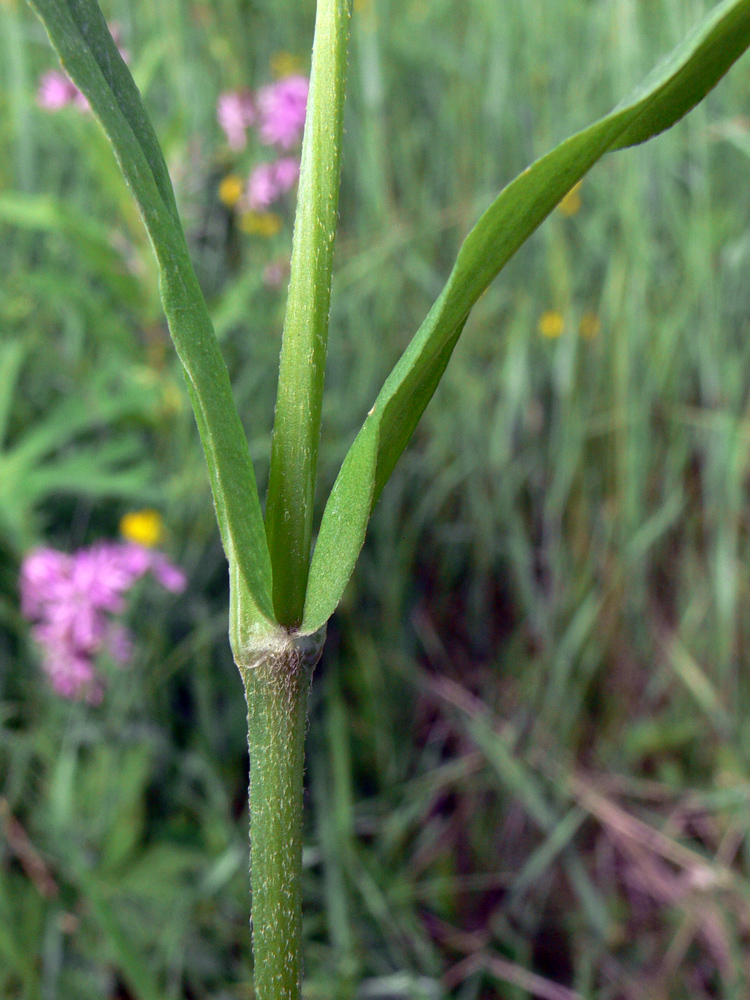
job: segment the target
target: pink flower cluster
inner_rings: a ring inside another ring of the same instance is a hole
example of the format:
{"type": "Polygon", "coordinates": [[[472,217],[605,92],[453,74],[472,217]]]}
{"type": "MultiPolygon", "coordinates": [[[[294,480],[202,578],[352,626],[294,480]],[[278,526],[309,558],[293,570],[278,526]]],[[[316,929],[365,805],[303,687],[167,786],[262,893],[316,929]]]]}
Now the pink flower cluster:
{"type": "Polygon", "coordinates": [[[261,143],[288,151],[300,141],[304,127],[309,86],[308,78],[300,75],[292,75],[259,89],[255,97],[248,91],[231,91],[220,94],[217,105],[217,120],[224,133],[231,148],[237,150],[245,148],[247,140],[247,130],[252,126],[256,126],[261,143]]]}
{"type": "Polygon", "coordinates": [[[255,107],[252,96],[248,91],[239,91],[222,93],[217,101],[217,120],[226,137],[229,147],[234,150],[239,150],[245,148],[247,129],[255,123],[256,119],[255,107]]]}
{"type": "MultiPolygon", "coordinates": [[[[304,128],[309,86],[308,78],[300,75],[291,75],[260,89],[255,96],[246,91],[227,92],[220,95],[217,106],[217,119],[231,149],[240,150],[246,146],[248,128],[255,127],[260,143],[286,153],[300,142],[304,128]]],[[[299,162],[296,157],[286,156],[257,166],[250,176],[243,207],[256,211],[267,208],[293,187],[299,177],[299,162]]]]}
{"type": "Polygon", "coordinates": [[[79,550],[71,555],[46,547],[34,548],[23,560],[20,577],[21,609],[24,616],[35,623],[31,633],[42,649],[44,669],[58,694],[68,698],[86,698],[91,704],[101,701],[103,685],[95,670],[94,657],[106,651],[115,662],[126,664],[130,658],[132,649],[131,637],[126,628],[109,617],[125,611],[124,595],[136,581],[150,571],[165,588],[178,594],[186,587],[185,574],[162,554],[133,543],[102,542],[79,550]]]}
{"type": "Polygon", "coordinates": [[[258,120],[258,131],[261,140],[264,144],[288,151],[300,140],[304,128],[309,87],[309,79],[300,75],[292,75],[260,89],[257,98],[258,120]]]}
{"type": "Polygon", "coordinates": [[[245,198],[246,206],[253,211],[259,211],[269,207],[296,184],[299,176],[299,162],[293,157],[284,157],[272,162],[260,164],[254,169],[249,178],[245,198]]]}

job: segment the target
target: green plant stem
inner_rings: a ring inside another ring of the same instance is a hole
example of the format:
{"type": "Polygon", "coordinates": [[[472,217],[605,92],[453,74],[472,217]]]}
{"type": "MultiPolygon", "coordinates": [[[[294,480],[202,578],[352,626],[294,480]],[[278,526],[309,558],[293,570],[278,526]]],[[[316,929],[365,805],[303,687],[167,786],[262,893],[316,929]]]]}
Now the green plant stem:
{"type": "Polygon", "coordinates": [[[241,668],[248,706],[248,741],[250,757],[250,815],[252,910],[255,992],[256,1000],[299,1000],[302,974],[301,935],[301,884],[304,747],[308,693],[313,670],[322,650],[325,630],[313,636],[280,639],[277,647],[262,654],[253,668],[241,668]]]}
{"type": "Polygon", "coordinates": [[[318,0],[307,116],[303,143],[288,300],[281,354],[266,515],[266,529],[273,570],[273,600],[277,621],[290,630],[301,623],[310,561],[313,509],[327,344],[334,245],[337,221],[347,55],[351,0],[318,0]]]}

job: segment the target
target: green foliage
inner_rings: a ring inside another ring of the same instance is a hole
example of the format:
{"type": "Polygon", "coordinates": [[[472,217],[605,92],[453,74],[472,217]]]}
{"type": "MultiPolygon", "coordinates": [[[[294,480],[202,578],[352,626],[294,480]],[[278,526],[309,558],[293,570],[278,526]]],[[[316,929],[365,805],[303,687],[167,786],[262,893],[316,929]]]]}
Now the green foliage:
{"type": "Polygon", "coordinates": [[[84,392],[57,404],[23,433],[8,441],[8,421],[24,359],[25,346],[21,339],[0,344],[0,534],[5,547],[19,554],[32,545],[40,535],[39,508],[44,501],[61,494],[73,494],[99,498],[130,500],[156,499],[160,494],[154,483],[154,468],[143,453],[142,439],[131,431],[122,433],[109,441],[97,442],[94,435],[105,426],[114,426],[125,418],[140,415],[148,406],[142,386],[119,384],[115,372],[99,371],[84,392]]]}
{"type": "Polygon", "coordinates": [[[343,465],[323,515],[305,606],[303,629],[313,632],[329,618],[340,600],[362,546],[371,511],[443,374],[472,307],[501,269],[562,198],[606,152],[641,143],[671,126],[700,101],[750,44],[750,3],[727,0],[717,6],[686,42],[679,47],[623,107],[569,139],[526,170],[502,192],[466,238],[444,290],[383,387],[343,465]]]}
{"type": "Polygon", "coordinates": [[[95,0],[81,7],[61,0],[44,0],[35,4],[64,63],[102,121],[136,199],[160,263],[165,310],[182,361],[206,454],[220,529],[230,565],[233,645],[240,652],[256,630],[270,629],[276,612],[284,626],[312,633],[322,627],[338,605],[363,543],[370,513],[439,382],[473,305],[496,275],[566,193],[608,151],[639,144],[670,127],[701,100],[750,44],[750,5],[744,0],[724,0],[641,87],[631,102],[563,143],[508,185],[467,237],[446,285],[408,349],[386,381],[338,477],[324,515],[307,588],[336,216],[349,9],[344,1],[320,5],[311,97],[311,125],[303,152],[302,195],[281,367],[268,501],[268,553],[252,467],[221,355],[186,249],[170,181],[158,143],[137,90],[95,0]],[[271,598],[272,562],[278,571],[271,598]]]}
{"type": "MultiPolygon", "coordinates": [[[[579,189],[576,214],[554,213],[477,303],[440,386],[381,498],[313,686],[305,796],[305,987],[309,997],[527,996],[479,960],[494,957],[600,1000],[614,996],[743,997],[747,994],[748,683],[750,544],[747,528],[748,240],[747,65],[741,62],[702,108],[653,144],[603,161],[579,189]],[[695,853],[680,866],[626,834],[635,818],[695,853]],[[559,338],[539,335],[539,319],[550,310],[563,319],[559,338]],[[570,777],[584,778],[611,808],[583,794],[570,777]],[[576,855],[596,896],[571,876],[576,855]],[[540,797],[551,826],[538,826],[531,804],[540,797]],[[434,683],[445,676],[482,704],[434,683]],[[522,785],[499,766],[510,757],[522,785]]],[[[34,85],[54,59],[22,5],[0,4],[0,137],[10,153],[0,166],[2,186],[55,195],[119,250],[112,264],[139,292],[123,309],[94,253],[84,259],[65,230],[2,225],[0,308],[4,339],[22,338],[30,351],[10,410],[11,443],[63,398],[83,398],[100,364],[143,389],[145,413],[96,432],[97,442],[135,433],[160,469],[175,553],[192,578],[184,603],[133,609],[139,656],[129,671],[111,670],[103,707],[60,705],[50,696],[16,614],[0,632],[0,793],[62,889],[46,898],[0,830],[0,996],[137,997],[115,945],[118,930],[167,996],[251,997],[244,706],[226,635],[226,573],[194,427],[163,328],[150,252],[96,123],[72,111],[50,116],[34,106],[34,85]],[[114,939],[94,906],[94,897],[109,901],[114,939]]],[[[321,466],[324,496],[371,401],[440,290],[466,231],[505,184],[538,156],[610,108],[695,21],[697,5],[676,0],[543,2],[544,17],[529,18],[525,2],[372,0],[355,12],[321,466]]],[[[212,117],[218,88],[263,83],[275,47],[305,55],[313,5],[136,2],[106,7],[122,26],[134,73],[165,145],[193,258],[216,292],[210,303],[262,489],[266,480],[283,295],[262,286],[261,268],[289,248],[288,229],[273,242],[233,232],[214,192],[225,163],[212,117]]],[[[52,496],[43,502],[44,539],[69,548],[113,531],[122,508],[52,496]]],[[[15,603],[15,560],[2,558],[3,590],[15,603]]]]}
{"type": "Polygon", "coordinates": [[[33,231],[55,234],[70,240],[75,249],[90,270],[100,278],[122,305],[134,306],[139,294],[139,287],[132,274],[128,273],[121,256],[113,247],[107,229],[96,220],[88,219],[60,199],[50,195],[25,195],[19,192],[7,192],[0,196],[0,220],[4,224],[33,231]]]}

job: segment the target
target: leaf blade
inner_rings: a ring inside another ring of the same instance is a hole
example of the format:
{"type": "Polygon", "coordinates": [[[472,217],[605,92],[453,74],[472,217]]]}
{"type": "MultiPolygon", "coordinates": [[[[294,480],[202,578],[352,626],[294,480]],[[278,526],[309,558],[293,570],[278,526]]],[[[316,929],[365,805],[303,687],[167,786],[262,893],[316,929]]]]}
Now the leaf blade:
{"type": "Polygon", "coordinates": [[[274,604],[278,620],[289,628],[300,625],[310,562],[314,500],[326,361],[332,270],[338,215],[344,102],[351,0],[318,0],[309,94],[301,157],[299,191],[295,220],[290,279],[281,350],[265,522],[274,573],[274,604]]]}
{"type": "Polygon", "coordinates": [[[443,291],[384,384],[339,473],[325,509],[310,571],[302,629],[311,631],[321,627],[337,606],[362,546],[369,517],[362,514],[364,500],[372,508],[435,389],[473,305],[500,270],[566,194],[605,153],[641,143],[672,126],[703,98],[750,44],[750,0],[723,0],[703,19],[686,40],[651,73],[632,97],[606,116],[561,143],[508,184],[466,237],[443,291]]]}

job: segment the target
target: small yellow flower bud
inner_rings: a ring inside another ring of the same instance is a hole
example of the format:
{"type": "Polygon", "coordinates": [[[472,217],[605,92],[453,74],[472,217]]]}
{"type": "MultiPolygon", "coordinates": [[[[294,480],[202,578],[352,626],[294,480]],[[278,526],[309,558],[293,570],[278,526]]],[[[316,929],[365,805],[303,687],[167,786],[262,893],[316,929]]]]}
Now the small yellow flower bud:
{"type": "Polygon", "coordinates": [[[158,544],[163,535],[163,521],[160,514],[156,510],[150,509],[128,512],[122,517],[119,527],[121,535],[131,542],[147,547],[153,547],[158,544]]]}
{"type": "Polygon", "coordinates": [[[243,232],[253,235],[267,237],[271,237],[275,235],[280,231],[282,224],[282,220],[276,213],[270,212],[263,212],[261,213],[249,211],[242,214],[239,221],[239,225],[243,232]]]}
{"type": "Polygon", "coordinates": [[[242,181],[237,175],[228,175],[220,181],[218,192],[220,201],[229,208],[234,207],[237,203],[242,195],[244,186],[242,181]]]}
{"type": "Polygon", "coordinates": [[[559,312],[555,311],[547,311],[542,314],[538,323],[538,330],[541,335],[548,338],[557,338],[563,333],[565,324],[563,315],[559,312]]]}

